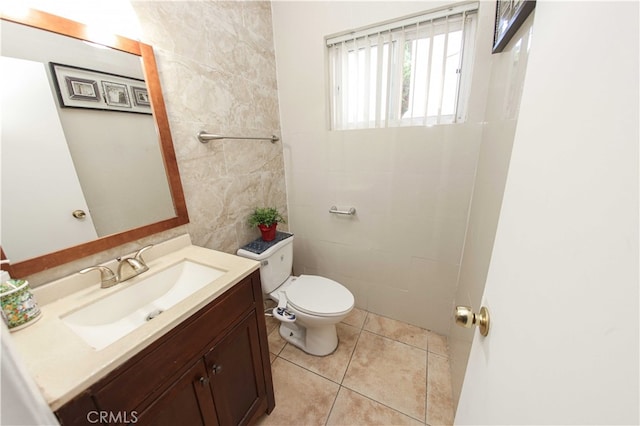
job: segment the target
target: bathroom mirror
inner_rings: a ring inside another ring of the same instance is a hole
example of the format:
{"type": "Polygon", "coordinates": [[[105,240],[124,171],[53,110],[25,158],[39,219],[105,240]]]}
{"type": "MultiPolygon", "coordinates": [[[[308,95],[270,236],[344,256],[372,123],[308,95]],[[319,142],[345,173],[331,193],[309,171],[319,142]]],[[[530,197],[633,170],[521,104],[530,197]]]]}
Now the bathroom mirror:
{"type": "Polygon", "coordinates": [[[57,16],[31,9],[20,13],[2,11],[2,103],[3,108],[2,183],[2,258],[11,260],[11,266],[2,265],[14,276],[22,277],[147,236],[188,223],[187,211],[152,46],[120,36],[100,34],[92,37],[90,27],[57,16]]]}

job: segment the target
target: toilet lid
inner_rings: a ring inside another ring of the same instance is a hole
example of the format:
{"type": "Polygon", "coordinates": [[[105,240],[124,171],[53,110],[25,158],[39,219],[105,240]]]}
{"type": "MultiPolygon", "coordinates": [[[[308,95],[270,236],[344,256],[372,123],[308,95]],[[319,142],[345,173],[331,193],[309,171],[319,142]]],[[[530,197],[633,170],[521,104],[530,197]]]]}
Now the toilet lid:
{"type": "Polygon", "coordinates": [[[351,292],[338,282],[323,277],[311,275],[300,275],[285,291],[287,300],[293,307],[301,311],[312,315],[325,316],[340,315],[352,309],[354,304],[354,298],[351,292]]]}

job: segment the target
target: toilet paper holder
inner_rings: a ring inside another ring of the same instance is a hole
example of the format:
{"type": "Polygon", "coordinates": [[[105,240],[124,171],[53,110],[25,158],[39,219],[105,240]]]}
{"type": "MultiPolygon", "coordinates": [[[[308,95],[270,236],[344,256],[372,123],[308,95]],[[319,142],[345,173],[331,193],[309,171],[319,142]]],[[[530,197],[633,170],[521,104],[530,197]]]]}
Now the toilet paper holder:
{"type": "Polygon", "coordinates": [[[336,206],[332,206],[329,210],[329,213],[343,215],[348,215],[352,216],[356,214],[356,210],[353,206],[347,210],[338,210],[336,206]]]}

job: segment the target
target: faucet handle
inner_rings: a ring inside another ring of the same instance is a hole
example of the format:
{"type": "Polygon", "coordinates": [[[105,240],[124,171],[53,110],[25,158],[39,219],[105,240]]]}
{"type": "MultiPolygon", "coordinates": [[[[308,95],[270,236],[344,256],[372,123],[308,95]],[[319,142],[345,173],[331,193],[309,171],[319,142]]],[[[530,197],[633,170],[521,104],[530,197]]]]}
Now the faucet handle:
{"type": "Polygon", "coordinates": [[[94,270],[99,270],[101,275],[101,287],[106,288],[110,287],[118,283],[118,277],[109,267],[103,266],[93,266],[80,270],[79,273],[84,274],[94,270]]]}
{"type": "Polygon", "coordinates": [[[148,244],[150,245],[145,246],[138,250],[134,256],[134,258],[144,263],[144,262],[141,256],[142,256],[143,252],[153,247],[153,244],[148,244]]]}
{"type": "Polygon", "coordinates": [[[149,245],[145,246],[138,250],[134,255],[127,258],[126,258],[122,256],[115,257],[116,261],[120,262],[124,260],[132,258],[144,263],[144,262],[141,256],[143,252],[153,247],[153,243],[149,245]]]}

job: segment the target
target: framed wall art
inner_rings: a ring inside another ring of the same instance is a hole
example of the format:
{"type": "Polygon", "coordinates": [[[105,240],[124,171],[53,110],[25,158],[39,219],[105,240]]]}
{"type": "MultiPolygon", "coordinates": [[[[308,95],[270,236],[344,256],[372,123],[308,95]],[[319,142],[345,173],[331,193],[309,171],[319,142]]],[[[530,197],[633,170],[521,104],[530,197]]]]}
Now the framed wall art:
{"type": "Polygon", "coordinates": [[[535,7],[536,0],[497,0],[496,7],[494,34],[492,53],[497,53],[502,52],[513,36],[535,7]]]}
{"type": "Polygon", "coordinates": [[[138,106],[145,106],[150,107],[150,101],[147,89],[142,87],[131,86],[131,89],[133,97],[134,104],[138,106]]]}
{"type": "Polygon", "coordinates": [[[69,96],[70,99],[78,99],[86,101],[90,101],[99,102],[99,92],[97,83],[95,80],[79,78],[80,77],[65,76],[65,81],[69,96]]]}
{"type": "Polygon", "coordinates": [[[102,84],[104,92],[104,99],[107,105],[125,108],[131,108],[131,104],[129,98],[127,87],[126,85],[109,81],[102,81],[102,84]]]}
{"type": "Polygon", "coordinates": [[[55,63],[49,64],[56,91],[57,97],[62,108],[80,108],[148,114],[152,113],[148,94],[144,80],[68,65],[55,63]]]}

